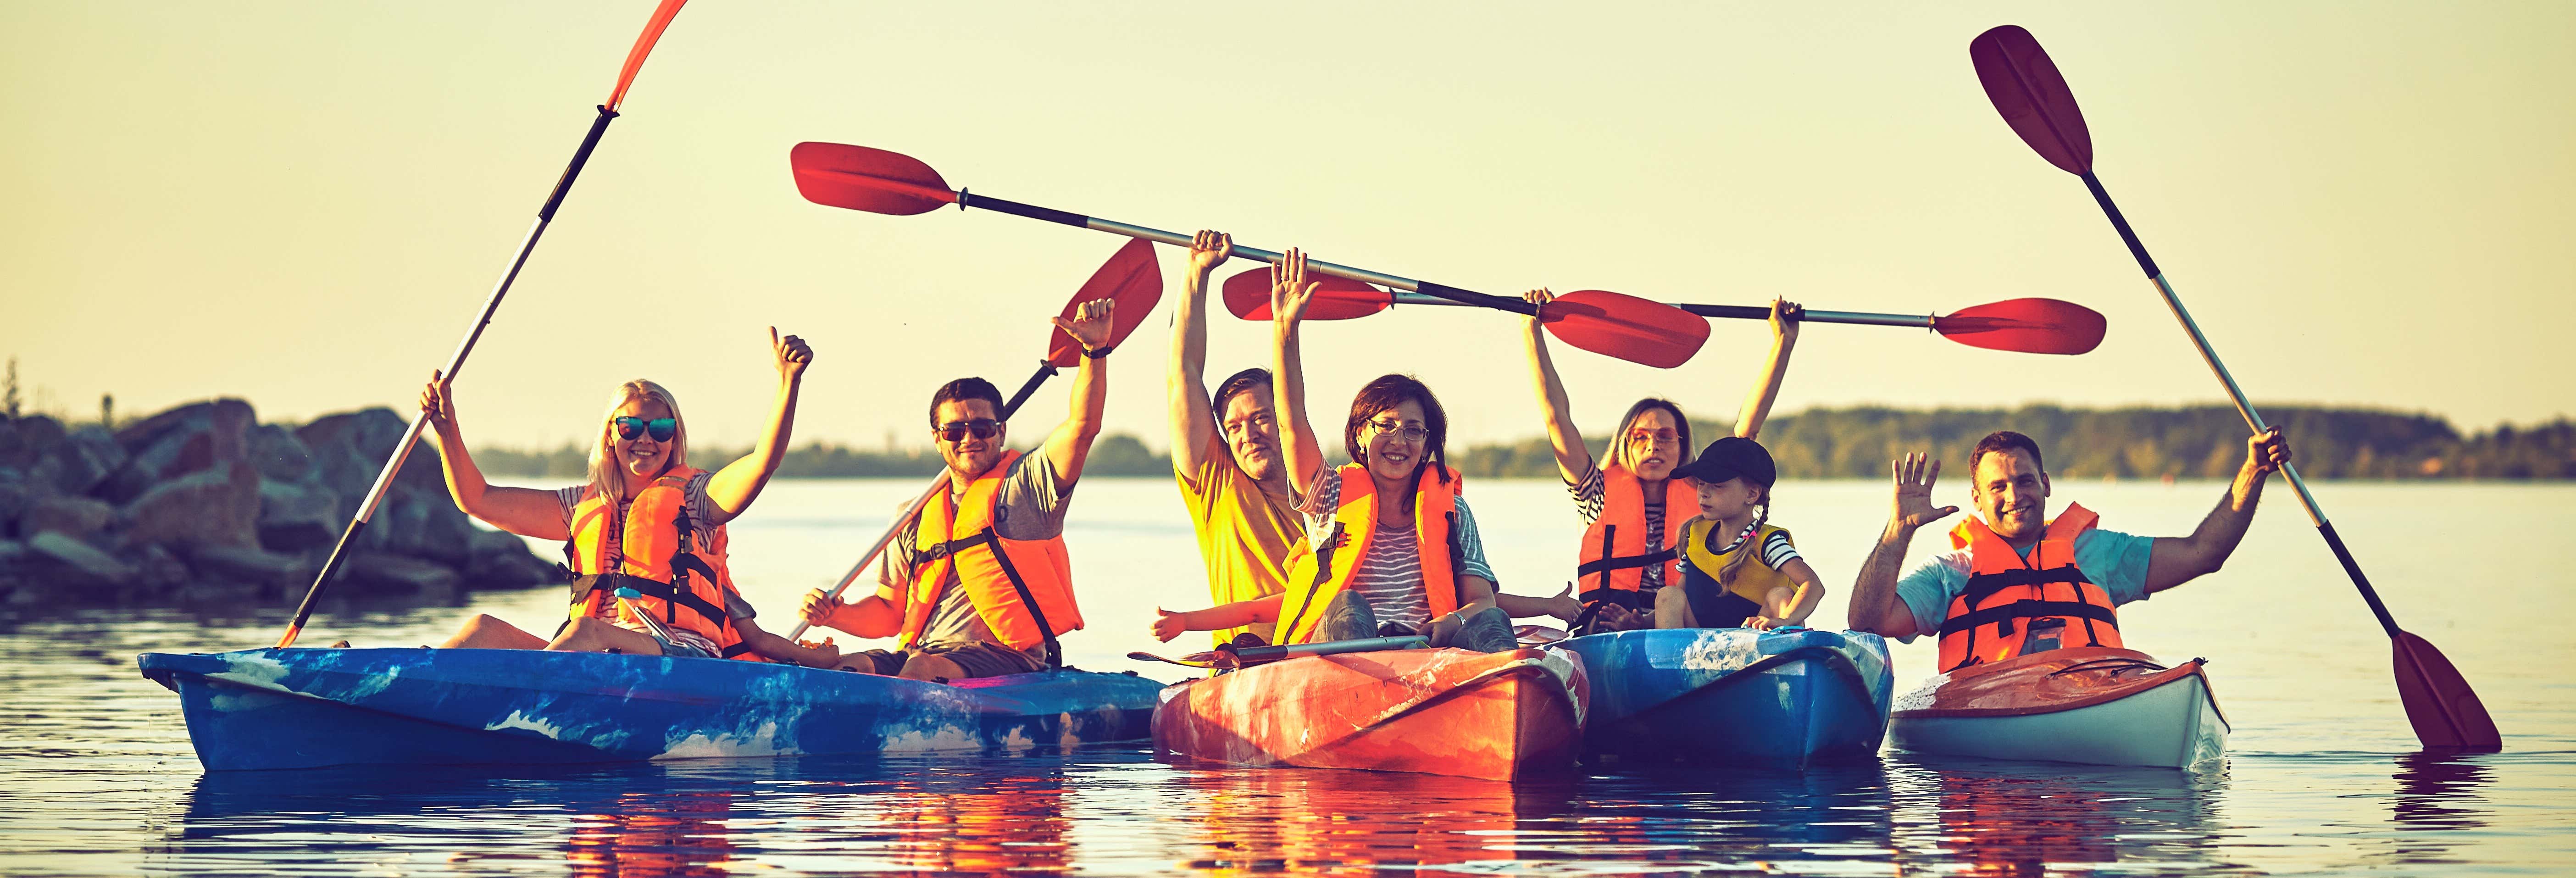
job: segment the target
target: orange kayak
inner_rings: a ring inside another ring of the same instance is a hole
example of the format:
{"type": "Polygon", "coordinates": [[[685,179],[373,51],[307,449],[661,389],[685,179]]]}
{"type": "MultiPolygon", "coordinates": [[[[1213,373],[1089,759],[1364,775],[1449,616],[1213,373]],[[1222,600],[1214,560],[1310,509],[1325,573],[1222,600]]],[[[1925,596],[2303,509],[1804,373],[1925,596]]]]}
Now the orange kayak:
{"type": "Polygon", "coordinates": [[[1157,753],[1250,766],[1280,765],[1418,772],[1502,780],[1571,767],[1577,754],[1588,691],[1579,660],[1564,652],[1526,649],[1489,654],[1456,649],[1412,649],[1294,658],[1166,687],[1152,719],[1157,753]]]}
{"type": "Polygon", "coordinates": [[[2112,765],[2187,767],[2222,759],[2228,726],[2216,703],[2200,658],[2168,668],[2131,649],[2077,647],[2034,653],[1934,677],[1919,688],[1895,699],[1888,731],[1894,749],[1935,754],[2112,765]]]}

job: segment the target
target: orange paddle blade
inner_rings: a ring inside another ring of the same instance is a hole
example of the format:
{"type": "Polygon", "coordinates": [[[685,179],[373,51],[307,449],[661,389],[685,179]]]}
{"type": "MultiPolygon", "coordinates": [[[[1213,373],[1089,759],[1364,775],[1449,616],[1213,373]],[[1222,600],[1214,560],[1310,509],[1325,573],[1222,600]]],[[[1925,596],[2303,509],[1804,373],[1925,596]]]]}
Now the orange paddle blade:
{"type": "MultiPolygon", "coordinates": [[[[1123,246],[1091,276],[1060,313],[1061,317],[1071,321],[1081,303],[1106,298],[1115,302],[1109,346],[1118,346],[1147,318],[1158,303],[1162,290],[1162,279],[1152,244],[1142,239],[1133,239],[1123,246]]],[[[1051,332],[1047,363],[1060,368],[1078,365],[1083,355],[1081,345],[1060,327],[1051,332]]]]}
{"type": "MultiPolygon", "coordinates": [[[[1325,275],[1310,275],[1310,280],[1319,283],[1315,298],[1307,307],[1304,320],[1341,320],[1363,317],[1385,310],[1393,301],[1390,293],[1359,281],[1325,275]]],[[[1239,273],[1227,279],[1222,286],[1223,296],[1227,309],[1240,319],[1270,321],[1271,268],[1263,267],[1239,273]]]]}
{"type": "Polygon", "coordinates": [[[791,149],[791,166],[801,196],[822,205],[893,215],[911,215],[927,212],[957,201],[957,193],[946,186],[939,174],[925,163],[902,154],[861,146],[807,141],[791,149]]]}
{"type": "Polygon", "coordinates": [[[621,106],[623,97],[631,85],[637,73],[661,35],[687,0],[662,0],[630,51],[610,96],[604,105],[612,113],[621,106]]]}
{"type": "Polygon", "coordinates": [[[1948,315],[1934,318],[1933,329],[1950,340],[1980,348],[2029,353],[2076,355],[2095,349],[2105,336],[2107,321],[2101,313],[2074,303],[2045,298],[2020,298],[1976,306],[1948,315]]]}
{"type": "Polygon", "coordinates": [[[2501,734],[2480,700],[2465,680],[2440,651],[2416,634],[2400,631],[2393,640],[2395,673],[2401,702],[2419,740],[2428,748],[2492,752],[2501,750],[2501,734]]]}
{"type": "Polygon", "coordinates": [[[1582,290],[1555,297],[1541,312],[1542,323],[1555,337],[1578,348],[1658,368],[1673,368],[1691,359],[1711,334],[1706,320],[1674,306],[1610,291],[1582,290]]]}
{"type": "Polygon", "coordinates": [[[2004,25],[1986,31],[1971,42],[1972,62],[1991,103],[2020,137],[2051,164],[2070,173],[2081,175],[2089,171],[2094,160],[2089,131],[2068,86],[2043,48],[2028,31],[2018,26],[2004,25]]]}

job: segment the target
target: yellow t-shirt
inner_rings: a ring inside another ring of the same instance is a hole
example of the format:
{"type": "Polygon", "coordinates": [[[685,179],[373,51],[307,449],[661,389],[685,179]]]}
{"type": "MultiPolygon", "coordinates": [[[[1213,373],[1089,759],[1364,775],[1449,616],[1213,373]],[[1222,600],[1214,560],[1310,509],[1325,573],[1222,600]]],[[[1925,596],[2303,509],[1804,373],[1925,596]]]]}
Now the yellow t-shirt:
{"type": "MultiPolygon", "coordinates": [[[[1288,499],[1271,497],[1235,464],[1221,437],[1212,437],[1195,472],[1174,472],[1190,515],[1207,570],[1211,598],[1217,605],[1253,599],[1283,592],[1292,554],[1304,543],[1303,519],[1288,499]]],[[[1269,641],[1273,636],[1272,623],[1258,623],[1248,627],[1213,632],[1217,643],[1222,643],[1247,630],[1269,641]]]]}

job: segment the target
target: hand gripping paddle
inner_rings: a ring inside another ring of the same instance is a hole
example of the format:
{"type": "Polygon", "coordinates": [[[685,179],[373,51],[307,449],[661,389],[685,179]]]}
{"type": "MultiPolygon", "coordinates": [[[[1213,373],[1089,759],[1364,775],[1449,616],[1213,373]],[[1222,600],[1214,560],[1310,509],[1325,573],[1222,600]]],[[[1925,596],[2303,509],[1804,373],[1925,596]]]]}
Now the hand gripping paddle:
{"type": "MultiPolygon", "coordinates": [[[[791,150],[791,167],[801,195],[823,205],[894,215],[917,215],[950,203],[1184,247],[1191,246],[1192,236],[1116,222],[950,189],[937,172],[915,158],[869,147],[806,141],[791,150]]],[[[1596,313],[1570,307],[1577,324],[1563,329],[1551,325],[1569,344],[1650,366],[1670,368],[1687,361],[1707,339],[1705,322],[1681,320],[1681,310],[1624,295],[1617,300],[1595,300],[1596,313]]],[[[1310,259],[1307,268],[1317,274],[1391,288],[1432,298],[1526,314],[1536,309],[1525,301],[1310,259]]],[[[1282,253],[1237,244],[1232,248],[1235,256],[1278,264],[1282,253]]]]}
{"type": "MultiPolygon", "coordinates": [[[[1060,316],[1070,319],[1082,303],[1105,298],[1115,301],[1109,345],[1114,348],[1142,323],[1159,302],[1163,280],[1151,244],[1138,239],[1123,246],[1088,279],[1065,306],[1060,316]]],[[[998,418],[1007,422],[1028,398],[1060,368],[1077,365],[1082,355],[1081,346],[1059,326],[1051,331],[1047,355],[1033,374],[1002,407],[998,418]]],[[[861,577],[866,567],[875,561],[928,501],[949,484],[949,474],[943,469],[919,497],[913,500],[863,556],[826,594],[836,598],[861,577]]],[[[811,626],[801,620],[786,637],[792,643],[811,626]]]]}
{"type": "MultiPolygon", "coordinates": [[[[597,107],[598,114],[562,175],[542,205],[521,244],[441,374],[443,381],[453,381],[577,178],[617,112],[629,87],[659,37],[682,7],[686,0],[662,0],[629,52],[608,101],[597,107]]],[[[358,511],[313,581],[276,648],[292,647],[351,546],[371,520],[423,430],[426,420],[416,415],[359,506],[358,511]]]]}
{"type": "MultiPolygon", "coordinates": [[[[1970,49],[1973,65],[1993,105],[2015,132],[2050,164],[2080,177],[2248,424],[2257,433],[2267,429],[2264,421],[2238,386],[2092,170],[2093,154],[2089,132],[2069,88],[2046,52],[2024,28],[2007,25],[1991,29],[1973,39],[1970,49]]],[[[2501,750],[2500,732],[2468,683],[2435,647],[2417,635],[2401,630],[2293,466],[2283,468],[2313,523],[2393,642],[2393,664],[2401,701],[2416,735],[2426,747],[2483,751],[2501,750]]]]}
{"type": "MultiPolygon", "coordinates": [[[[1927,328],[1961,344],[1994,350],[2048,354],[2083,354],[2096,348],[2105,335],[2106,323],[2102,314],[2075,303],[2043,298],[2024,298],[1979,305],[1949,315],[1929,316],[1807,310],[1801,321],[1927,328]]],[[[1684,333],[1690,326],[1673,327],[1667,322],[1639,322],[1640,314],[1660,318],[1666,315],[1649,311],[1632,296],[1597,290],[1579,290],[1555,298],[1543,316],[1547,329],[1568,343],[1615,356],[1630,334],[1684,333]]],[[[1407,292],[1389,292],[1355,281],[1335,278],[1324,281],[1307,311],[1306,319],[1338,320],[1365,317],[1398,304],[1455,306],[1469,304],[1407,292]]],[[[1231,276],[1223,284],[1224,303],[1235,316],[1249,320],[1270,320],[1270,282],[1267,269],[1254,269],[1231,276]]],[[[1668,307],[1704,317],[1765,320],[1769,307],[1677,304],[1668,307]]],[[[1674,341],[1650,341],[1646,344],[1678,344],[1674,341]]]]}

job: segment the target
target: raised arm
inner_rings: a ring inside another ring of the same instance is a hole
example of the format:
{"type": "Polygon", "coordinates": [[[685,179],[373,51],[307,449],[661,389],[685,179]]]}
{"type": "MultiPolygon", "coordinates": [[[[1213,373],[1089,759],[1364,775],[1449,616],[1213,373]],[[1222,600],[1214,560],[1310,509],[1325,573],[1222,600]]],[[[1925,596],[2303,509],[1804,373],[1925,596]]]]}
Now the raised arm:
{"type": "Polygon", "coordinates": [[[553,491],[489,485],[471,458],[455,417],[450,384],[435,370],[420,399],[421,416],[430,420],[432,442],[440,457],[451,497],[460,511],[510,533],[540,539],[569,540],[560,501],[553,491]]]}
{"type": "Polygon", "coordinates": [[[2146,592],[2152,594],[2220,569],[2241,541],[2254,515],[2265,480],[2291,460],[2291,448],[2277,426],[2269,431],[2249,437],[2247,457],[2226,495],[2189,537],[2154,539],[2145,585],[2146,592]]]}
{"type": "Polygon", "coordinates": [[[1282,456],[1289,469],[1292,487],[1301,494],[1316,478],[1324,459],[1320,443],[1307,417],[1298,333],[1303,314],[1321,283],[1307,281],[1305,254],[1293,247],[1285,254],[1282,264],[1273,265],[1272,306],[1274,325],[1274,401],[1282,443],[1282,456]]]}
{"type": "Polygon", "coordinates": [[[1924,454],[1914,453],[1891,463],[1895,486],[1892,516],[1858,573],[1846,621],[1853,629],[1901,639],[1919,633],[1914,615],[1897,593],[1896,587],[1906,550],[1918,528],[1959,511],[1955,506],[1933,508],[1930,504],[1931,488],[1938,478],[1939,460],[1927,460],[1924,454]]]}
{"type": "Polygon", "coordinates": [[[1784,380],[1789,358],[1795,344],[1803,314],[1803,306],[1775,298],[1769,317],[1769,324],[1774,334],[1774,341],[1767,358],[1763,374],[1750,391],[1739,412],[1735,427],[1735,435],[1742,438],[1757,439],[1761,427],[1766,420],[1784,380]]]}
{"type": "Polygon", "coordinates": [[[1071,321],[1061,317],[1051,319],[1080,345],[1084,352],[1077,370],[1068,417],[1048,436],[1043,449],[1055,471],[1058,491],[1069,490],[1078,478],[1093,441],[1100,431],[1106,392],[1106,362],[1115,301],[1104,298],[1081,303],[1071,321]]]}
{"type": "Polygon", "coordinates": [[[750,454],[723,467],[710,478],[707,488],[708,499],[716,506],[716,521],[705,523],[710,526],[723,524],[746,510],[774,474],[791,442],[793,420],[803,372],[813,359],[810,348],[799,336],[789,335],[782,339],[773,325],[770,330],[774,363],[780,378],[769,425],[750,454]]]}
{"type": "Polygon", "coordinates": [[[1204,380],[1207,329],[1206,294],[1211,272],[1231,255],[1230,235],[1201,229],[1195,236],[1183,273],[1183,289],[1174,314],[1170,372],[1167,381],[1173,468],[1186,479],[1204,464],[1203,456],[1215,437],[1216,425],[1204,380]]]}
{"type": "MultiPolygon", "coordinates": [[[[1562,477],[1568,484],[1580,480],[1593,469],[1595,462],[1570,414],[1570,401],[1552,361],[1540,318],[1534,314],[1524,318],[1525,347],[1531,366],[1536,391],[1543,408],[1551,447],[1562,477]]],[[[1526,293],[1524,299],[1543,308],[1553,297],[1551,292],[1543,288],[1526,293]]],[[[1622,440],[1618,437],[1613,437],[1613,444],[1622,440]]]]}

